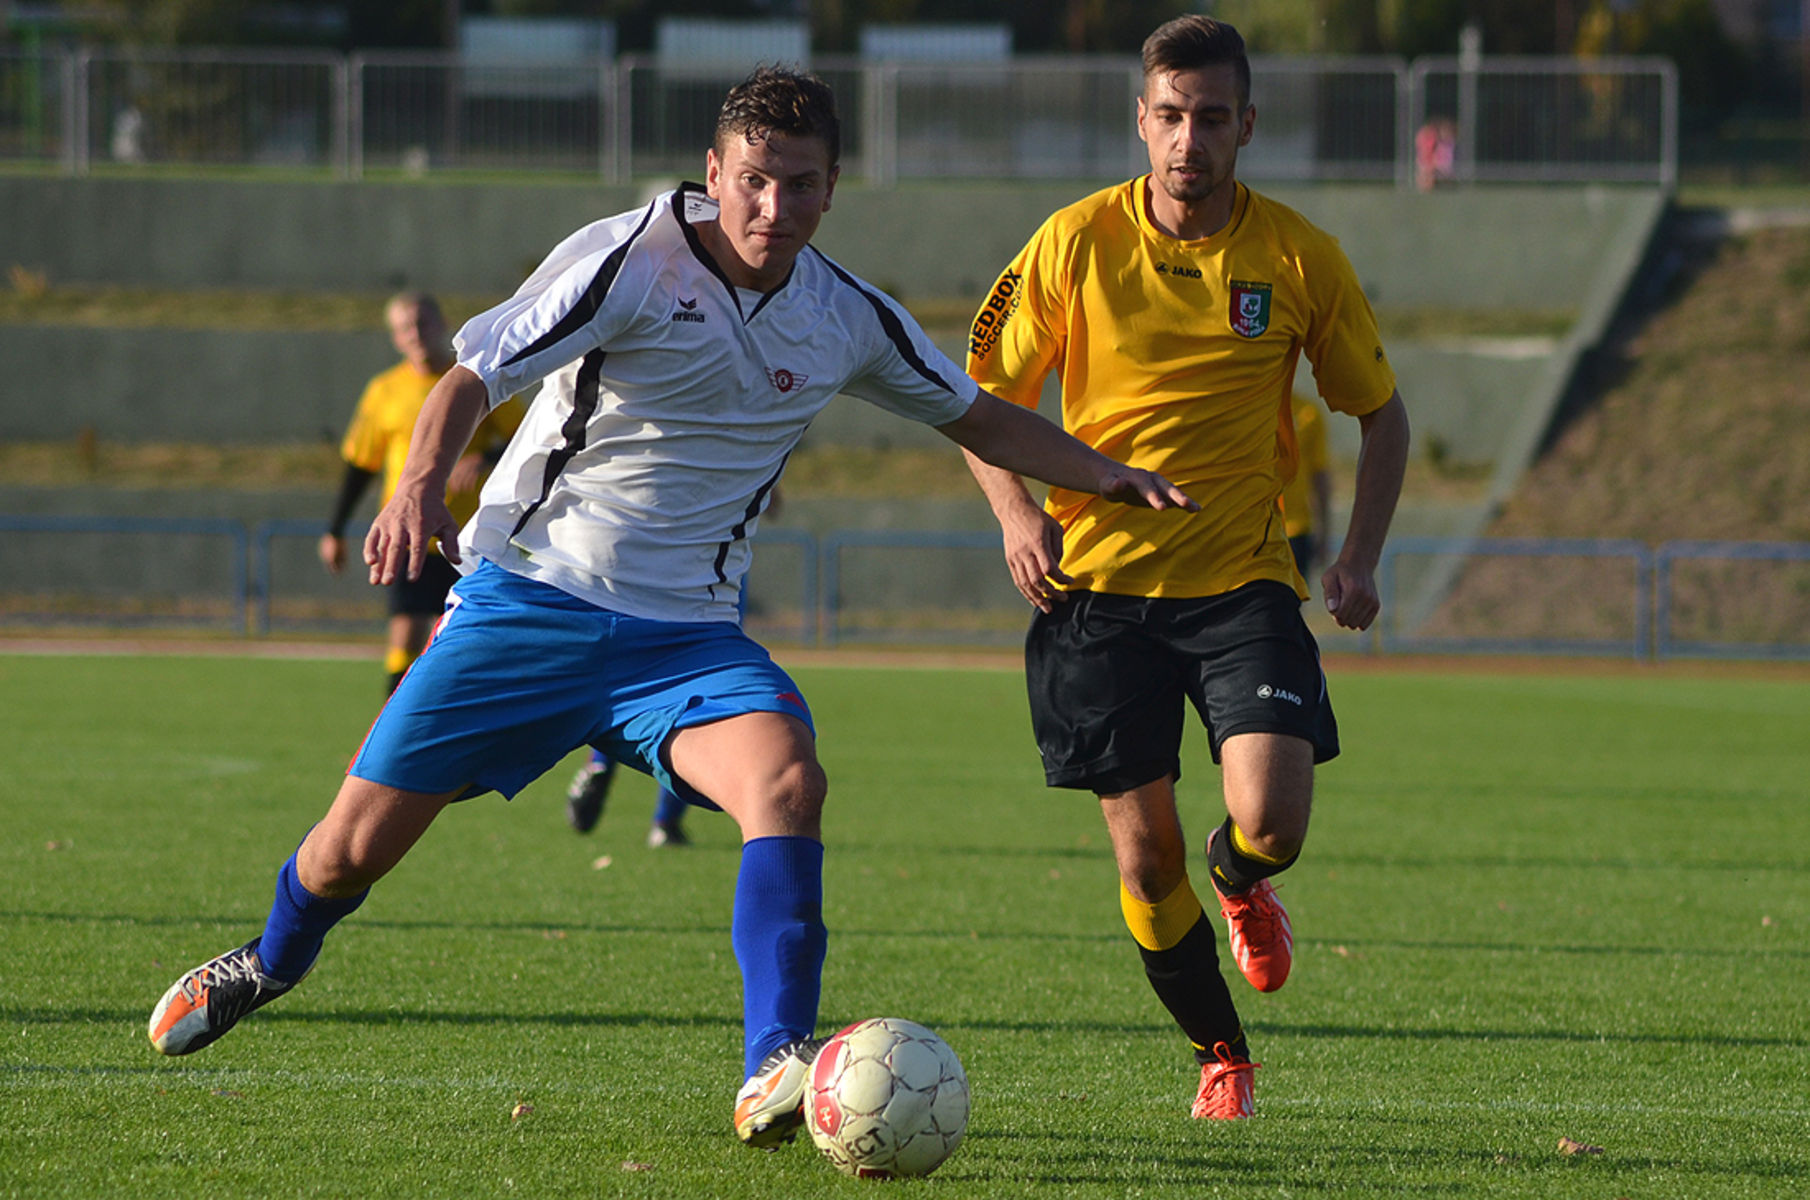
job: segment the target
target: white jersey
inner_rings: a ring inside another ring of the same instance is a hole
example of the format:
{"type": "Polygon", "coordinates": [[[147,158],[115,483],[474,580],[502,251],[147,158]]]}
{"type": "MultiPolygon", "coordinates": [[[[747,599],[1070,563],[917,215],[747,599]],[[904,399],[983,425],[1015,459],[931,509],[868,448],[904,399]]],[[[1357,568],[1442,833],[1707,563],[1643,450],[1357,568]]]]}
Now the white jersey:
{"type": "Polygon", "coordinates": [[[808,246],[783,285],[766,295],[734,288],[706,252],[692,224],[716,218],[716,203],[690,183],[638,210],[592,223],[561,242],[511,299],[466,323],[454,340],[459,363],[486,383],[492,407],[546,379],[513,441],[483,489],[480,509],[460,535],[462,550],[601,606],[637,617],[682,621],[737,620],[740,585],[751,559],[750,540],[793,448],[813,418],[841,391],[906,417],[941,425],[964,415],[978,388],[894,302],[808,246]]]}

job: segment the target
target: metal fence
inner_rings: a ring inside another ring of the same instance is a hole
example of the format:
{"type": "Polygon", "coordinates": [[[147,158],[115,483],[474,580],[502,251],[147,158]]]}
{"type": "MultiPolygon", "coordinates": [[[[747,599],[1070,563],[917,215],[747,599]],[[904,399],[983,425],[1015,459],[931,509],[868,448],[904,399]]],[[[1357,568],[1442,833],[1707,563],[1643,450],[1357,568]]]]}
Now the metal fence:
{"type": "MultiPolygon", "coordinates": [[[[1388,544],[1378,573],[1384,616],[1366,635],[1316,628],[1327,649],[1381,653],[1507,653],[1614,656],[1645,660],[1701,658],[1810,660],[1810,543],[1668,542],[1656,548],[1624,539],[1398,538],[1388,544]],[[1444,580],[1432,604],[1418,604],[1428,579],[1444,580]]],[[[245,636],[369,632],[382,625],[386,599],[357,569],[329,578],[315,559],[318,522],[280,519],[249,528],[234,520],[0,516],[0,629],[201,628],[245,636]]],[[[1004,571],[996,533],[835,531],[821,538],[793,529],[762,531],[748,589],[747,626],[762,639],[802,645],[915,644],[1010,646],[1021,641],[1028,610],[1004,571]]]]}
{"type": "MultiPolygon", "coordinates": [[[[743,70],[627,57],[571,65],[467,59],[445,53],[335,55],[268,52],[88,50],[66,53],[0,51],[0,162],[55,164],[67,173],[164,167],[301,168],[356,180],[369,172],[524,171],[577,173],[613,182],[696,170],[723,94],[743,70]]],[[[1529,58],[1259,58],[1251,60],[1259,135],[1241,156],[1241,174],[1258,181],[1395,181],[1404,188],[1450,182],[1609,181],[1673,184],[1677,171],[1677,77],[1670,60],[1529,58]]],[[[836,89],[844,116],[844,171],[874,183],[971,177],[1116,179],[1145,169],[1131,117],[1142,74],[1135,58],[1022,57],[999,63],[884,63],[825,57],[810,65],[836,89]]]]}

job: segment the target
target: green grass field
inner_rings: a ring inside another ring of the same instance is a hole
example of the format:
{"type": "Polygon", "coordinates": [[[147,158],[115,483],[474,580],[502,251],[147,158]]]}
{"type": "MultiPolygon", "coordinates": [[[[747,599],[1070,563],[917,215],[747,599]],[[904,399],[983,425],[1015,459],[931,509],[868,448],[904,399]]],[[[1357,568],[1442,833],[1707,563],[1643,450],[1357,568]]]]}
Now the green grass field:
{"type": "MultiPolygon", "coordinates": [[[[1259,1062],[1257,1119],[1209,1126],[1186,1118],[1197,1071],[1146,985],[1118,915],[1113,866],[1091,799],[1042,788],[1018,676],[1010,671],[802,667],[831,777],[823,1027],[870,1015],[905,1015],[937,1028],[965,1059],[975,1098],[967,1142],[923,1188],[957,1197],[1789,1197],[1810,1193],[1810,686],[1800,674],[1538,673],[1336,671],[1346,756],[1322,769],[1312,839],[1282,890],[1297,932],[1297,965],[1287,988],[1266,998],[1233,979],[1259,1062]],[[1560,1154],[1563,1137],[1602,1153],[1560,1154]]],[[[177,973],[259,930],[278,863],[323,809],[379,698],[379,669],[368,662],[0,655],[0,1038],[0,1196],[816,1197],[864,1194],[803,1145],[765,1156],[737,1145],[727,1119],[740,1072],[739,987],[727,937],[737,838],[725,817],[694,813],[695,848],[654,852],[640,844],[652,788],[639,777],[621,782],[600,831],[582,839],[563,826],[563,769],[506,805],[491,796],[452,810],[331,941],[307,984],[193,1059],[162,1060],[144,1040],[147,1012],[177,973]]],[[[1197,745],[1181,788],[1192,837],[1204,836],[1219,809],[1212,765],[1197,745]]]]}

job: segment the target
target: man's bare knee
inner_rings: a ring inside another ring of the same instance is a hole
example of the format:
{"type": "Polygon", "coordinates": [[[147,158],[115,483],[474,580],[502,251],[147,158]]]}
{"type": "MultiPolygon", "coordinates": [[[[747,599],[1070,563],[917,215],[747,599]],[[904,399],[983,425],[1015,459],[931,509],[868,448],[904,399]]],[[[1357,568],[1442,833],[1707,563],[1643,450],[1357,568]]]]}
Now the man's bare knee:
{"type": "Polygon", "coordinates": [[[820,822],[823,805],[827,795],[827,775],[815,758],[794,760],[783,766],[771,782],[764,795],[754,800],[755,807],[765,810],[782,825],[816,829],[820,822]]]}

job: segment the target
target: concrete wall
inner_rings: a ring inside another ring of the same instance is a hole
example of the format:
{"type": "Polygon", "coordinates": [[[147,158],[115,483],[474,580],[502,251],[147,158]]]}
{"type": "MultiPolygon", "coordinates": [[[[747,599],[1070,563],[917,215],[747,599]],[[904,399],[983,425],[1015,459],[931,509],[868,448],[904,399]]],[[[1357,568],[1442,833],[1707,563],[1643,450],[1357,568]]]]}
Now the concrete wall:
{"type": "MultiPolygon", "coordinates": [[[[53,282],[125,284],[169,288],[235,288],[382,292],[407,285],[445,291],[508,293],[555,242],[585,222],[631,207],[651,189],[561,184],[319,183],[0,176],[0,262],[47,270],[53,282]]],[[[1374,302],[1388,306],[1574,308],[1608,242],[1657,197],[1651,188],[1500,187],[1417,194],[1374,185],[1266,188],[1341,238],[1374,302]]],[[[817,241],[824,250],[872,281],[910,298],[978,297],[1047,212],[1094,189],[1098,184],[950,184],[840,188],[817,241]]]]}
{"type": "MultiPolygon", "coordinates": [[[[382,292],[406,285],[447,292],[505,294],[551,245],[581,223],[637,203],[643,191],[568,184],[361,184],[44,178],[0,176],[0,261],[46,271],[53,282],[149,286],[382,292]]],[[[1577,327],[1551,342],[1391,343],[1421,450],[1438,440],[1453,459],[1496,464],[1492,501],[1506,495],[1536,447],[1580,354],[1597,342],[1651,238],[1667,198],[1653,189],[1502,187],[1407,195],[1385,187],[1273,188],[1272,193],[1339,236],[1377,306],[1575,310],[1577,327]]],[[[392,360],[383,334],[231,332],[14,324],[0,327],[0,438],[61,439],[89,426],[107,440],[295,441],[337,437],[366,378],[392,360]]],[[[904,299],[976,298],[1049,211],[1098,185],[1075,183],[841,188],[817,241],[828,254],[904,299]]],[[[819,444],[932,445],[934,433],[845,398],[832,405],[809,434],[819,444]]],[[[1487,517],[1487,506],[1459,517],[1427,516],[1439,532],[1462,532],[1487,517]]],[[[1335,419],[1330,430],[1335,453],[1355,450],[1356,423],[1335,419]]],[[[946,331],[943,347],[960,358],[961,332],[946,331]]]]}
{"type": "Polygon", "coordinates": [[[276,443],[339,438],[369,377],[396,360],[384,334],[253,331],[227,333],[189,330],[0,324],[0,362],[8,365],[0,381],[0,438],[61,441],[88,427],[110,442],[194,441],[232,443],[276,443]]]}

